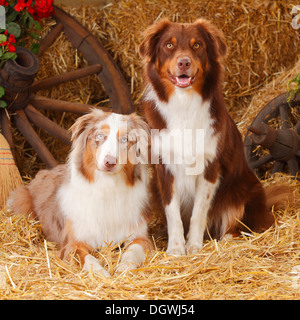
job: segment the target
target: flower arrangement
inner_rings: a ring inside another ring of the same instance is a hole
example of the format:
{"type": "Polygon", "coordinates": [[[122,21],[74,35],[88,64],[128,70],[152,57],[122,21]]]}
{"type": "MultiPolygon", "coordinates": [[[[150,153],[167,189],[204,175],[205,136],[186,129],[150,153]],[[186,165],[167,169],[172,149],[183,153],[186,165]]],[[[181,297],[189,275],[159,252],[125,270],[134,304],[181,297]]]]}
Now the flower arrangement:
{"type": "MultiPolygon", "coordinates": [[[[6,61],[16,59],[15,46],[25,46],[25,39],[29,37],[33,40],[30,46],[31,51],[38,54],[40,37],[38,33],[41,29],[39,22],[41,19],[51,17],[54,13],[53,0],[0,0],[0,6],[4,6],[5,10],[6,25],[5,29],[0,29],[0,70],[6,61]]],[[[0,86],[0,108],[5,108],[7,104],[4,100],[1,100],[5,93],[4,87],[0,86]]]]}

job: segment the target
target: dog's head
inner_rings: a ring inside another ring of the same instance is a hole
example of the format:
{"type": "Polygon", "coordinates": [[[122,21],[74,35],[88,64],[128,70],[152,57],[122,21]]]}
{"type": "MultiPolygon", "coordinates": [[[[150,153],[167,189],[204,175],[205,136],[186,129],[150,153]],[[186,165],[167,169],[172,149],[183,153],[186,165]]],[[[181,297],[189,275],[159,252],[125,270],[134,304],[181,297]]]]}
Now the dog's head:
{"type": "Polygon", "coordinates": [[[130,178],[130,173],[133,173],[135,164],[147,162],[148,142],[150,143],[150,130],[148,126],[137,114],[123,115],[112,113],[108,113],[95,109],[90,113],[85,115],[77,119],[77,120],[71,128],[72,136],[72,151],[70,155],[69,161],[74,163],[76,167],[90,182],[94,181],[95,171],[101,171],[110,174],[115,174],[123,172],[130,178]]]}
{"type": "Polygon", "coordinates": [[[175,87],[184,88],[193,88],[201,94],[202,89],[209,74],[215,72],[219,72],[220,60],[226,55],[227,49],[222,33],[215,26],[205,19],[200,19],[191,24],[187,24],[173,23],[168,20],[164,19],[151,26],[145,31],[143,40],[139,47],[139,55],[146,60],[146,73],[152,82],[158,82],[157,74],[159,75],[159,79],[165,88],[166,92],[172,93],[175,87]]]}

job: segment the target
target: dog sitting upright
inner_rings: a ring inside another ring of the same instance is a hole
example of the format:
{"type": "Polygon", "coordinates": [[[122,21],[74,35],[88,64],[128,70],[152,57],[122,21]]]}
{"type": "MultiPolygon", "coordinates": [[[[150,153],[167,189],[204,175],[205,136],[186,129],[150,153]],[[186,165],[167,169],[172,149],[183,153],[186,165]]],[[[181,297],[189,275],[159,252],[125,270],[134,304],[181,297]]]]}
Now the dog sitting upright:
{"type": "Polygon", "coordinates": [[[120,272],[127,268],[132,269],[137,267],[144,261],[146,250],[151,249],[152,244],[148,237],[147,222],[150,216],[147,186],[148,178],[147,167],[136,158],[137,152],[141,158],[148,142],[149,126],[135,114],[127,115],[120,115],[112,113],[105,113],[100,110],[95,109],[90,113],[78,118],[71,128],[72,134],[72,148],[67,164],[59,165],[51,170],[41,170],[27,186],[20,187],[12,193],[7,203],[7,208],[16,213],[32,213],[42,223],[42,230],[46,238],[59,244],[61,258],[66,259],[69,253],[75,250],[79,257],[84,270],[89,270],[92,265],[94,272],[100,272],[106,276],[110,275],[90,253],[91,249],[126,240],[129,244],[116,270],[120,272]]]}
{"type": "MultiPolygon", "coordinates": [[[[174,255],[197,252],[202,248],[204,235],[208,229],[210,236],[217,239],[238,234],[242,230],[260,232],[270,227],[274,220],[271,211],[272,204],[280,198],[280,189],[273,193],[273,197],[267,196],[261,184],[249,167],[244,156],[242,138],[236,126],[226,110],[222,90],[222,76],[223,70],[222,61],[226,54],[227,49],[222,33],[209,21],[202,19],[190,24],[173,23],[165,19],[152,25],[145,31],[143,40],[139,48],[140,55],[145,61],[144,70],[145,74],[146,90],[142,105],[148,123],[152,129],[160,129],[159,137],[152,139],[152,153],[160,158],[155,168],[152,192],[157,203],[157,210],[164,209],[168,230],[168,243],[167,254],[174,255]],[[162,139],[170,142],[161,144],[162,139]],[[196,134],[202,132],[201,137],[196,134]]],[[[270,189],[267,193],[272,194],[270,189]]]]}

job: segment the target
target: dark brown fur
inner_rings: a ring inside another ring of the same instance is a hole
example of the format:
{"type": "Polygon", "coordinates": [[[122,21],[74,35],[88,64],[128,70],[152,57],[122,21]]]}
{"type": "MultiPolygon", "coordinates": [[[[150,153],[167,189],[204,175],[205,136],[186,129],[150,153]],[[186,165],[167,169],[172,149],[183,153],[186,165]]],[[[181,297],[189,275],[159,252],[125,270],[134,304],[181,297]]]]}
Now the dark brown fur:
{"type": "MultiPolygon", "coordinates": [[[[244,155],[242,138],[234,122],[227,113],[221,87],[222,87],[223,68],[222,61],[226,54],[227,50],[223,34],[207,20],[201,19],[192,24],[178,24],[163,20],[156,23],[147,29],[139,49],[140,56],[145,59],[145,82],[151,84],[160,100],[167,103],[174,90],[174,86],[168,78],[167,70],[172,66],[173,60],[182,52],[188,53],[194,65],[200,66],[196,79],[192,85],[192,89],[202,95],[204,101],[211,100],[211,117],[215,119],[214,128],[216,132],[220,133],[221,138],[218,144],[218,152],[214,161],[206,166],[204,174],[205,179],[213,183],[221,175],[221,181],[209,211],[207,221],[210,235],[216,238],[221,238],[222,215],[227,212],[231,212],[226,230],[232,234],[236,234],[243,230],[261,232],[271,226],[274,220],[271,210],[272,203],[284,200],[280,192],[269,201],[266,197],[266,193],[262,185],[249,167],[244,155]],[[191,41],[196,38],[200,45],[200,50],[192,50],[191,41]],[[166,41],[174,42],[175,49],[168,51],[165,45],[166,41]]],[[[156,209],[161,209],[171,202],[174,177],[165,168],[164,164],[157,164],[153,176],[152,191],[156,200],[156,209]]],[[[155,107],[155,101],[143,101],[142,105],[147,121],[152,129],[162,129],[168,127],[166,120],[155,107]]],[[[188,225],[188,221],[183,221],[184,225],[188,225]]]]}

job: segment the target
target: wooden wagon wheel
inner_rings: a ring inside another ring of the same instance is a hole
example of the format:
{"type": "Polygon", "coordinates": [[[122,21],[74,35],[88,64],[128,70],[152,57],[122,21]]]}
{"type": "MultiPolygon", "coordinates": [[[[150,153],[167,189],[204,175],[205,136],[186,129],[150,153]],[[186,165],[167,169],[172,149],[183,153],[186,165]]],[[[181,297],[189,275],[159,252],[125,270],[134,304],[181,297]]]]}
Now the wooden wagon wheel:
{"type": "Polygon", "coordinates": [[[0,123],[3,134],[7,140],[15,157],[11,127],[13,123],[30,144],[48,168],[54,167],[58,163],[31,126],[31,122],[67,144],[70,144],[70,134],[65,130],[38,111],[38,109],[51,110],[81,114],[88,112],[92,105],[83,104],[45,98],[36,94],[40,90],[71,81],[94,74],[98,75],[109,97],[112,111],[125,114],[130,113],[134,111],[132,100],[126,83],[118,67],[103,46],[101,42],[72,17],[61,9],[55,6],[55,15],[56,25],[41,42],[39,51],[37,56],[27,49],[16,47],[17,59],[7,61],[4,67],[0,72],[0,84],[6,89],[4,98],[8,105],[7,110],[0,110],[0,123]],[[39,58],[54,42],[62,31],[68,40],[85,58],[89,65],[83,68],[68,72],[46,79],[33,81],[39,69],[39,58]]]}
{"type": "Polygon", "coordinates": [[[251,168],[259,175],[259,169],[264,169],[266,165],[272,165],[271,174],[278,172],[284,172],[287,168],[292,176],[297,176],[299,172],[300,158],[300,92],[288,103],[286,94],[285,93],[278,96],[271,101],[261,110],[248,129],[244,142],[244,149],[246,158],[251,168]]]}

